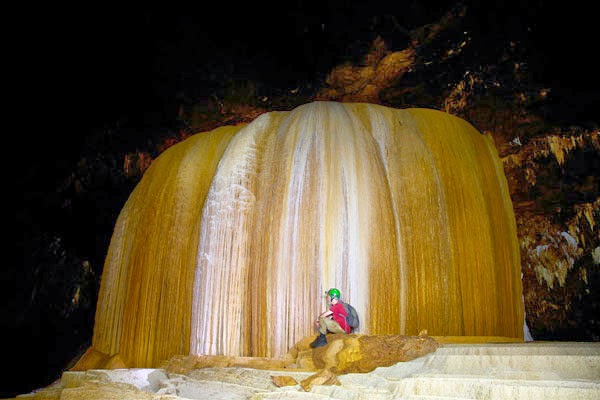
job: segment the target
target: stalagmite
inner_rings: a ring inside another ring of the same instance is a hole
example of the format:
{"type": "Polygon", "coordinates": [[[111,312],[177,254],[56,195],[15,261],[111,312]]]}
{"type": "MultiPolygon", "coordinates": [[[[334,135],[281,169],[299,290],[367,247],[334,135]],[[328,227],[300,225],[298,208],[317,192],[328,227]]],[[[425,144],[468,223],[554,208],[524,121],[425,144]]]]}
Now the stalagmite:
{"type": "Polygon", "coordinates": [[[353,304],[361,315],[360,333],[416,335],[425,328],[430,335],[523,337],[523,311],[519,253],[514,216],[503,169],[493,144],[465,121],[442,112],[423,109],[398,110],[372,104],[315,102],[290,111],[264,114],[249,124],[225,127],[195,135],[167,150],[152,164],[119,215],[105,263],[96,316],[93,345],[99,352],[118,354],[131,366],[153,366],[175,354],[194,354],[273,357],[283,355],[299,340],[314,333],[314,319],[325,307],[323,292],[330,287],[340,288],[343,299],[353,304]]]}

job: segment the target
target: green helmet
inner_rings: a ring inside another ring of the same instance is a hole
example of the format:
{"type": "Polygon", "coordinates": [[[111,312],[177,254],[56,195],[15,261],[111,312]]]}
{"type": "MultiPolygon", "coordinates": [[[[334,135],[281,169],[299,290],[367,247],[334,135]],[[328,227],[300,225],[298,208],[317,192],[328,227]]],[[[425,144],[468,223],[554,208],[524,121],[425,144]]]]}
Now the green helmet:
{"type": "Polygon", "coordinates": [[[334,298],[340,299],[340,292],[339,290],[335,288],[330,288],[326,293],[327,295],[333,299],[334,298]]]}

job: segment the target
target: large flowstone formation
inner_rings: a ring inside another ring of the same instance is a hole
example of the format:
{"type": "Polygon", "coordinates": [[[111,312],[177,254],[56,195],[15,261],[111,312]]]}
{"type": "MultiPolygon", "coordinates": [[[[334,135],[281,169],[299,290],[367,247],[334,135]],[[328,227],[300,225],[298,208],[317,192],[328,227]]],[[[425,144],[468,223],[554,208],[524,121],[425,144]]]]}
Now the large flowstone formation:
{"type": "Polygon", "coordinates": [[[323,292],[330,287],[340,288],[343,299],[353,304],[361,315],[360,333],[415,335],[426,328],[429,335],[523,337],[523,308],[519,252],[513,211],[502,166],[492,142],[465,121],[442,112],[424,109],[399,110],[371,104],[314,102],[290,111],[265,113],[250,124],[223,127],[195,135],[163,152],[151,165],[125,205],[117,221],[105,263],[96,315],[93,348],[108,354],[120,354],[129,366],[150,367],[177,354],[194,354],[274,357],[282,355],[304,336],[314,334],[314,318],[325,308],[323,292]]]}

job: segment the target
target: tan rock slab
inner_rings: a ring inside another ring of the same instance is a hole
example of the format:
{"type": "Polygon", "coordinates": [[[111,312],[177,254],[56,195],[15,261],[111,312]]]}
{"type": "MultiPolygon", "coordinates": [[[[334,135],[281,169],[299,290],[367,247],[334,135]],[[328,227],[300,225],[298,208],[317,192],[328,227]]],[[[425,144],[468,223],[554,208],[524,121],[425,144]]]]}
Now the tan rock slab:
{"type": "Polygon", "coordinates": [[[293,378],[294,377],[281,375],[282,376],[273,376],[271,377],[274,384],[278,387],[290,386],[294,386],[298,384],[298,382],[293,378]]]}
{"type": "Polygon", "coordinates": [[[109,358],[109,359],[105,364],[103,368],[106,369],[123,369],[128,368],[127,364],[125,362],[120,355],[121,354],[116,354],[109,358]]]}
{"type": "Polygon", "coordinates": [[[426,355],[433,352],[440,346],[438,342],[426,335],[416,336],[390,335],[350,335],[336,334],[327,336],[328,345],[315,349],[312,353],[312,359],[316,368],[330,369],[337,374],[354,373],[363,373],[373,371],[376,367],[389,366],[399,362],[409,361],[426,355]]]}
{"type": "Polygon", "coordinates": [[[85,370],[101,368],[106,364],[110,357],[108,354],[101,352],[97,350],[90,346],[76,363],[70,370],[73,371],[85,371],[85,370]]]}
{"type": "Polygon", "coordinates": [[[341,384],[336,375],[329,369],[325,369],[301,381],[300,384],[305,391],[310,391],[312,387],[319,385],[341,385],[341,384]]]}

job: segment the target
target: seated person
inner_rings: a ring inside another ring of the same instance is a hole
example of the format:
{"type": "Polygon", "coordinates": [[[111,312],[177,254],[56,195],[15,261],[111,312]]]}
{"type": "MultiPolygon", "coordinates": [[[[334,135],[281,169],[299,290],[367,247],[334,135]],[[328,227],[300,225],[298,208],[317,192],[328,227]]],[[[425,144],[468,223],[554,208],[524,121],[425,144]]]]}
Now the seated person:
{"type": "Polygon", "coordinates": [[[318,327],[320,334],[310,345],[313,348],[321,347],[327,344],[326,336],[327,332],[336,333],[350,333],[351,329],[346,320],[346,316],[347,314],[344,306],[340,300],[340,292],[337,288],[332,288],[326,292],[328,297],[330,308],[322,313],[317,320],[316,325],[318,327]]]}

